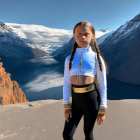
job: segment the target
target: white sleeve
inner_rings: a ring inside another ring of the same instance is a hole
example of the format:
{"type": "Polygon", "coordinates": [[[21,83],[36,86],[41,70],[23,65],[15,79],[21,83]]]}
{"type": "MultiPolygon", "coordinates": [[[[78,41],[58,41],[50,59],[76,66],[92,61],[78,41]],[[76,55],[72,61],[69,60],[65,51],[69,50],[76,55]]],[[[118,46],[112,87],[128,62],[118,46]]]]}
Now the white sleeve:
{"type": "Polygon", "coordinates": [[[107,82],[106,73],[106,69],[104,61],[102,57],[100,55],[102,65],[103,71],[100,71],[99,63],[96,55],[96,77],[97,75],[96,79],[97,77],[96,82],[97,88],[100,94],[100,100],[101,98],[100,107],[104,107],[107,108],[107,82]]]}
{"type": "Polygon", "coordinates": [[[62,104],[69,104],[70,103],[69,98],[69,97],[71,93],[71,80],[69,68],[69,64],[68,55],[65,60],[64,69],[64,74],[63,89],[63,100],[62,104]]]}

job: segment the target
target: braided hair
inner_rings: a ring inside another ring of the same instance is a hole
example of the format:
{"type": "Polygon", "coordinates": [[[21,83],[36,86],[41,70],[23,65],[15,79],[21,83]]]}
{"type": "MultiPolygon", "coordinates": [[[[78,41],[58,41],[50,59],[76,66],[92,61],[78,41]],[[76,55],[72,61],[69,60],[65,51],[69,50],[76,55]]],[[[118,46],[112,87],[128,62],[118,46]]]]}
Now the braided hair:
{"type": "MultiPolygon", "coordinates": [[[[92,32],[94,36],[93,40],[92,38],[91,41],[91,46],[92,50],[95,50],[97,54],[97,57],[99,64],[101,72],[103,70],[100,56],[100,51],[98,47],[97,42],[95,38],[95,30],[91,23],[84,21],[80,21],[82,22],[77,23],[74,28],[73,31],[73,35],[75,32],[75,30],[77,26],[82,25],[87,26],[89,29],[90,27],[90,29],[92,32]]],[[[72,61],[74,57],[74,55],[76,51],[76,49],[78,45],[76,42],[77,41],[75,41],[72,48],[72,51],[69,64],[69,71],[71,69],[72,65],[72,61]]],[[[106,66],[106,63],[105,64],[106,66]]]]}

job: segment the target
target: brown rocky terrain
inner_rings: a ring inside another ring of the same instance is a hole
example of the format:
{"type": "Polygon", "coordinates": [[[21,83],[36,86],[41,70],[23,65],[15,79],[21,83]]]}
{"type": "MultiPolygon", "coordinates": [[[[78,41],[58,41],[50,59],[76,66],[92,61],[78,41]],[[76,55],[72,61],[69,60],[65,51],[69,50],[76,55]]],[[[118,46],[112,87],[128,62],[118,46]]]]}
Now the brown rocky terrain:
{"type": "Polygon", "coordinates": [[[11,77],[11,74],[6,72],[4,68],[3,69],[3,64],[4,63],[0,62],[0,105],[10,104],[14,104],[19,103],[28,102],[28,100],[27,100],[25,95],[21,88],[19,86],[17,82],[13,80],[12,82],[10,75],[11,77]]]}

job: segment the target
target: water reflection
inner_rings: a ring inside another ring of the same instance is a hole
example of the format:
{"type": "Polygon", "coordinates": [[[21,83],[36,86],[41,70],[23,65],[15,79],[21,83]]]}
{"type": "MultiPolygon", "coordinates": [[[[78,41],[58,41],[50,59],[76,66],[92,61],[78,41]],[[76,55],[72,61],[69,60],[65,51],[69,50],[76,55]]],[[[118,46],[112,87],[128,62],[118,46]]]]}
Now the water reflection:
{"type": "Polygon", "coordinates": [[[107,91],[108,95],[108,99],[113,100],[128,99],[140,99],[140,86],[135,85],[126,83],[119,81],[111,79],[108,79],[108,93],[107,91]]]}
{"type": "MultiPolygon", "coordinates": [[[[26,96],[29,101],[43,100],[50,99],[62,99],[63,95],[63,76],[64,64],[60,63],[58,63],[50,58],[45,57],[47,58],[43,58],[30,61],[25,61],[21,63],[20,63],[14,67],[14,63],[13,63],[9,61],[9,65],[7,66],[10,66],[10,62],[12,64],[14,69],[10,71],[6,70],[11,73],[11,76],[12,80],[16,80],[21,88],[24,92],[26,96]]],[[[107,86],[108,84],[107,91],[107,96],[109,100],[131,99],[140,99],[140,86],[135,85],[126,83],[108,78],[107,81],[108,81],[107,86]]]]}

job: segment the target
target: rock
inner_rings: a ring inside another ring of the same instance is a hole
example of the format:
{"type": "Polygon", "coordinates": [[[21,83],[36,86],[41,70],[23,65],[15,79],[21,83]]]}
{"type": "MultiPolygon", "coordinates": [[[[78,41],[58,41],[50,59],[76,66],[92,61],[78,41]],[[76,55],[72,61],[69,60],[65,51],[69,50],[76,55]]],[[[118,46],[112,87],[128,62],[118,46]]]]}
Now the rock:
{"type": "Polygon", "coordinates": [[[10,104],[14,104],[19,103],[28,102],[28,100],[27,100],[25,95],[21,88],[19,86],[17,82],[16,81],[12,81],[10,75],[11,77],[11,74],[4,71],[6,70],[3,68],[3,64],[4,63],[0,62],[0,105],[10,104]]]}

